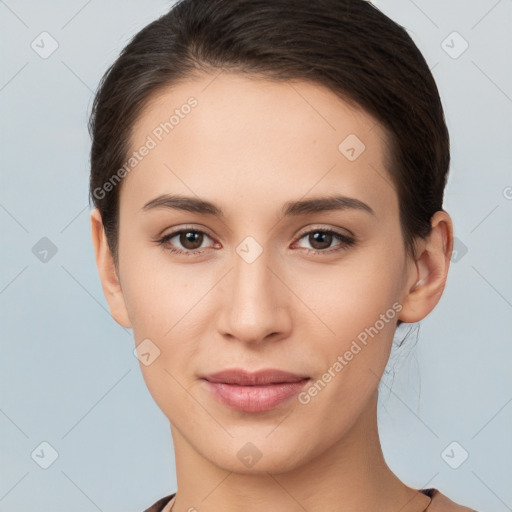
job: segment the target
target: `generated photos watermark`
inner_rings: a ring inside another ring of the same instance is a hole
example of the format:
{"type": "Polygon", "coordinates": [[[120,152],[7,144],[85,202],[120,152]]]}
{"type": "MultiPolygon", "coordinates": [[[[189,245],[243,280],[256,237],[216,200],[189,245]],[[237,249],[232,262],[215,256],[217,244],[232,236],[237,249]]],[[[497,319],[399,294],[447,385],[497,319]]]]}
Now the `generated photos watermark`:
{"type": "Polygon", "coordinates": [[[173,129],[198,105],[198,100],[192,96],[187,99],[186,103],[175,109],[173,114],[167,120],[162,122],[153,129],[151,134],[147,135],[145,142],[129,157],[122,167],[117,170],[101,187],[96,187],[93,192],[94,197],[99,200],[104,199],[107,193],[111,191],[120,183],[122,179],[134,169],[173,129]]]}

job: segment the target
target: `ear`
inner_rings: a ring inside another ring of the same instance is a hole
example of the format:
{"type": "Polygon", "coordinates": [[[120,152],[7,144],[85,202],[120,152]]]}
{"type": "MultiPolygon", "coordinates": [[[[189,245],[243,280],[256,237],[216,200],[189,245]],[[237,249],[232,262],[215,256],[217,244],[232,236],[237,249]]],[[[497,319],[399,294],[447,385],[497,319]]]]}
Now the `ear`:
{"type": "Polygon", "coordinates": [[[118,275],[118,270],[115,265],[113,257],[107,242],[107,239],[99,210],[95,207],[91,212],[91,231],[98,271],[104,294],[106,299],[112,316],[117,323],[127,328],[131,328],[131,323],[129,319],[125,302],[118,275]]]}
{"type": "Polygon", "coordinates": [[[450,217],[445,211],[438,211],[433,216],[431,222],[431,232],[427,239],[422,240],[418,243],[415,260],[415,271],[411,272],[411,276],[407,285],[406,294],[402,302],[403,307],[398,318],[407,323],[414,323],[423,319],[432,311],[439,301],[444,290],[447,278],[453,247],[453,225],[450,217]]]}

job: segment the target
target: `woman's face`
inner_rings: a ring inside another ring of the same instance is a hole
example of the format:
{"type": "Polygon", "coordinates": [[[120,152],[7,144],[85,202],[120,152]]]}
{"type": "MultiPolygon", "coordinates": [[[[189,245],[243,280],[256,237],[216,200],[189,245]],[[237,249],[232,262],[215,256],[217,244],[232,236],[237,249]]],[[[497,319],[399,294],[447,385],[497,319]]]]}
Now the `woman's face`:
{"type": "Polygon", "coordinates": [[[402,303],[416,279],[414,262],[406,258],[400,225],[398,198],[384,165],[387,148],[384,131],[368,114],[355,110],[326,89],[308,82],[276,83],[222,73],[216,78],[208,75],[166,90],[151,102],[134,128],[131,151],[138,151],[136,166],[125,176],[120,196],[119,275],[125,310],[113,314],[118,322],[133,328],[136,344],[141,344],[141,369],[150,392],[173,426],[193,449],[216,465],[234,472],[286,471],[305,463],[339,442],[367,409],[386,365],[402,303]],[[262,401],[241,398],[227,405],[217,397],[204,377],[225,369],[257,370],[278,369],[311,379],[305,383],[287,386],[296,392],[282,402],[274,401],[277,385],[266,391],[261,387],[252,391],[262,401]],[[246,452],[261,458],[251,469],[243,457],[246,452]],[[166,194],[182,201],[165,201],[166,194]]]}

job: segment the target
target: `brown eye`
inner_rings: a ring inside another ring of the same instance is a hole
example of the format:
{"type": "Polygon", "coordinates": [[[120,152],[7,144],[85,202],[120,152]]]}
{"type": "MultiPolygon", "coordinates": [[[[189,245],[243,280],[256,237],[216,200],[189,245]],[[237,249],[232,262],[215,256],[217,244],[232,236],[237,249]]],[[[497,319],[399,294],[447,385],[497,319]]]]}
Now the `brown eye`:
{"type": "Polygon", "coordinates": [[[324,232],[317,231],[319,232],[314,232],[310,233],[308,239],[310,244],[313,249],[317,250],[321,250],[326,249],[330,247],[334,236],[330,233],[324,232]]]}
{"type": "Polygon", "coordinates": [[[331,230],[318,229],[303,234],[299,239],[300,242],[306,243],[309,247],[299,244],[299,246],[311,253],[322,254],[326,254],[341,250],[347,249],[355,244],[355,239],[341,233],[331,230]]]}
{"type": "Polygon", "coordinates": [[[208,240],[212,241],[211,237],[202,231],[193,229],[182,229],[166,235],[157,241],[161,245],[167,250],[173,253],[190,256],[199,254],[209,247],[203,244],[208,240]]]}
{"type": "Polygon", "coordinates": [[[186,249],[193,250],[198,249],[202,244],[204,238],[202,233],[194,231],[188,231],[182,232],[179,236],[179,240],[181,245],[186,249]]]}

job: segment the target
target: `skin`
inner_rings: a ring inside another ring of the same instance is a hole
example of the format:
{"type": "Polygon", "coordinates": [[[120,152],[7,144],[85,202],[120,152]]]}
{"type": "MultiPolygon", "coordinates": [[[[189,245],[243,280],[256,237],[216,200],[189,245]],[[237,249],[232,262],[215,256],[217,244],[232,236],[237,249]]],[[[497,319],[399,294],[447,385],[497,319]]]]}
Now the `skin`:
{"type": "Polygon", "coordinates": [[[197,76],[152,98],[132,133],[132,150],[139,148],[156,127],[193,95],[199,103],[123,180],[120,198],[119,267],[114,265],[98,210],[91,212],[92,237],[102,286],[113,318],[124,327],[132,328],[136,344],[149,337],[161,353],[149,366],[140,366],[150,393],[169,420],[175,450],[178,490],[174,511],[197,510],[211,512],[363,510],[418,512],[425,509],[431,499],[402,483],[384,462],[377,427],[377,388],[389,357],[397,319],[410,323],[420,321],[436,306],[444,289],[453,245],[453,225],[447,212],[435,213],[430,237],[418,241],[415,257],[406,256],[399,219],[398,198],[385,167],[386,133],[369,114],[352,107],[323,87],[309,82],[280,83],[226,73],[197,76]],[[295,397],[270,411],[255,413],[237,411],[217,402],[199,377],[234,366],[250,371],[273,367],[309,376],[316,382],[366,327],[373,325],[396,302],[402,308],[326,386],[305,405],[295,397]],[[284,218],[280,211],[286,202],[336,194],[364,201],[375,213],[354,209],[313,212],[284,218]],[[167,208],[141,209],[147,202],[164,193],[181,194],[210,201],[223,210],[225,217],[167,208]],[[348,160],[337,147],[350,134],[355,134],[367,147],[355,161],[348,160]],[[259,257],[249,264],[236,251],[237,246],[249,235],[263,248],[259,257]],[[196,245],[176,235],[163,246],[154,241],[183,227],[206,232],[196,245]],[[321,245],[309,235],[328,228],[357,239],[349,247],[335,237],[321,245]],[[262,455],[251,468],[243,465],[236,453],[250,441],[262,455]],[[190,256],[171,253],[168,246],[190,252],[200,245],[202,253],[190,256]]]}

